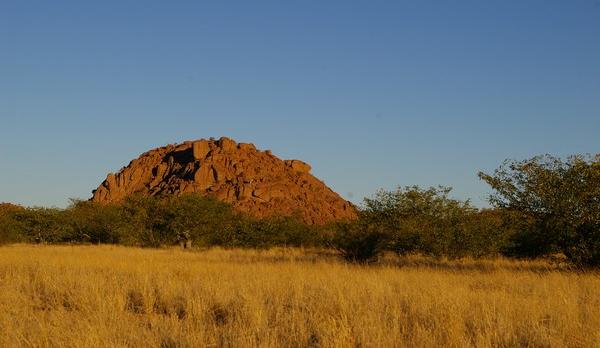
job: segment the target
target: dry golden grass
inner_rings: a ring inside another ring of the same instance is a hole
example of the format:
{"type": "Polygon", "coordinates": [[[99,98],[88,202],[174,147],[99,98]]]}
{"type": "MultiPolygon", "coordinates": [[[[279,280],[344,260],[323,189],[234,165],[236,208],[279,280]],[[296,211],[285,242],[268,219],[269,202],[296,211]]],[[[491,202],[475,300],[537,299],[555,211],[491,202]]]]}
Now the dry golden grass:
{"type": "Polygon", "coordinates": [[[600,347],[600,274],[576,273],[555,269],[542,262],[482,261],[443,262],[421,259],[387,260],[381,265],[369,267],[343,264],[328,254],[300,250],[228,251],[216,249],[200,252],[183,252],[175,249],[149,250],[108,246],[39,246],[17,245],[0,248],[0,347],[34,346],[39,347],[239,347],[250,346],[273,347],[520,347],[600,347]]]}

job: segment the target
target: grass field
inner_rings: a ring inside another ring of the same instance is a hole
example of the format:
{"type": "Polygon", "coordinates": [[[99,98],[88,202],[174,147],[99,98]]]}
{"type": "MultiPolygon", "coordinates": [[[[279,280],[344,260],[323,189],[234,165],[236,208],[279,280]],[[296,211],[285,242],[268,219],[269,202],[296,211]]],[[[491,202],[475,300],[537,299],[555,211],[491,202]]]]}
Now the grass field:
{"type": "Polygon", "coordinates": [[[241,347],[246,346],[281,347],[600,347],[600,274],[576,273],[558,269],[543,262],[521,262],[504,260],[448,262],[414,258],[396,260],[391,258],[376,266],[360,266],[344,264],[328,253],[294,249],[265,251],[216,249],[196,252],[184,252],[176,249],[156,250],[106,246],[41,246],[16,245],[0,247],[0,347],[241,347]]]}

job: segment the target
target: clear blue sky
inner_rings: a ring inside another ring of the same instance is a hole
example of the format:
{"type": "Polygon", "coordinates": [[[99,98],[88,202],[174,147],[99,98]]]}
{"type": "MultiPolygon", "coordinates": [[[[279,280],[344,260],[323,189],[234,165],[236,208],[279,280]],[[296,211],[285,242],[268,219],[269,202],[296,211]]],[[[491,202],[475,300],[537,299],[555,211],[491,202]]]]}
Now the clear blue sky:
{"type": "Polygon", "coordinates": [[[520,159],[543,153],[560,155],[600,152],[600,0],[432,1],[164,1],[50,1],[0,0],[0,5],[0,200],[29,205],[66,206],[68,197],[88,198],[109,172],[116,171],[147,149],[184,140],[224,135],[271,150],[281,158],[299,158],[312,164],[314,173],[343,196],[356,202],[380,188],[391,189],[399,185],[453,185],[455,198],[470,198],[478,205],[484,205],[488,187],[475,177],[478,170],[492,171],[506,158],[520,159]]]}

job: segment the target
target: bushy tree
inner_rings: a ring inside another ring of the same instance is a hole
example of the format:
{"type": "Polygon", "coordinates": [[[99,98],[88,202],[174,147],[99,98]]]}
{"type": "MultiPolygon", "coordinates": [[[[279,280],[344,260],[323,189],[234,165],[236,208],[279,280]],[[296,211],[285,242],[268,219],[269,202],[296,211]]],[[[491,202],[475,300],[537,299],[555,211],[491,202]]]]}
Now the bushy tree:
{"type": "Polygon", "coordinates": [[[481,255],[481,250],[477,249],[480,244],[480,233],[487,233],[487,231],[472,229],[469,223],[478,211],[467,201],[462,201],[450,198],[451,187],[431,187],[427,189],[423,189],[417,186],[410,186],[391,191],[380,191],[372,198],[365,199],[365,206],[361,218],[365,220],[368,224],[375,225],[389,236],[389,248],[400,254],[416,252],[437,256],[458,257],[469,255],[481,255]]]}
{"type": "Polygon", "coordinates": [[[301,247],[322,245],[322,241],[319,226],[310,226],[301,221],[297,217],[289,216],[273,216],[260,219],[244,215],[237,215],[230,227],[221,233],[214,235],[211,241],[211,245],[219,245],[227,247],[240,247],[267,248],[275,246],[290,246],[301,247]]]}
{"type": "Polygon", "coordinates": [[[306,225],[296,217],[284,216],[274,216],[262,219],[258,219],[234,212],[231,206],[214,198],[193,194],[178,196],[151,197],[132,195],[119,204],[103,204],[73,199],[70,206],[66,209],[22,208],[9,209],[8,205],[0,206],[0,243],[24,241],[56,243],[67,242],[110,243],[151,247],[156,247],[175,244],[183,234],[193,241],[195,245],[204,246],[219,245],[229,247],[246,247],[267,248],[273,246],[312,246],[320,243],[319,228],[306,225]]]}
{"type": "Polygon", "coordinates": [[[201,245],[208,245],[218,240],[220,235],[227,235],[237,218],[229,205],[213,198],[192,194],[179,196],[152,197],[134,196],[128,197],[121,206],[121,215],[124,222],[121,227],[121,234],[125,243],[151,247],[175,244],[180,234],[184,233],[201,245]]]}
{"type": "Polygon", "coordinates": [[[17,211],[12,214],[13,227],[20,236],[21,241],[41,243],[59,243],[69,241],[70,237],[73,233],[72,228],[62,210],[54,208],[44,208],[36,207],[24,209],[17,211]]]}
{"type": "Polygon", "coordinates": [[[117,244],[123,242],[122,233],[124,224],[121,206],[110,204],[108,205],[87,201],[72,199],[69,208],[64,211],[73,233],[70,237],[71,241],[76,242],[102,243],[117,244]]]}
{"type": "Polygon", "coordinates": [[[465,233],[469,236],[468,241],[464,246],[470,256],[477,257],[490,256],[504,254],[512,247],[511,240],[517,232],[521,230],[525,225],[518,215],[503,209],[483,209],[475,213],[467,215],[464,222],[464,227],[465,233]]]}
{"type": "Polygon", "coordinates": [[[129,244],[138,245],[146,247],[157,247],[176,243],[176,237],[168,228],[170,217],[165,205],[163,201],[154,197],[136,196],[131,196],[126,198],[121,207],[123,216],[122,234],[124,239],[125,244],[129,244]]]}
{"type": "Polygon", "coordinates": [[[600,154],[594,157],[586,156],[571,156],[565,160],[547,155],[520,161],[507,161],[491,174],[479,173],[480,178],[487,182],[495,191],[490,197],[490,201],[494,206],[520,213],[528,222],[523,230],[515,235],[512,241],[514,245],[513,252],[521,256],[537,256],[560,251],[574,264],[582,266],[600,266],[600,154]]]}
{"type": "Polygon", "coordinates": [[[164,227],[170,236],[176,236],[181,233],[187,233],[196,245],[208,245],[215,244],[221,237],[229,234],[238,219],[231,206],[212,197],[207,197],[196,194],[187,194],[180,196],[163,198],[164,211],[165,217],[168,221],[164,227]]]}
{"type": "Polygon", "coordinates": [[[19,206],[7,203],[0,203],[0,244],[13,243],[22,241],[23,234],[22,230],[14,218],[16,213],[24,210],[24,208],[19,206]]]}

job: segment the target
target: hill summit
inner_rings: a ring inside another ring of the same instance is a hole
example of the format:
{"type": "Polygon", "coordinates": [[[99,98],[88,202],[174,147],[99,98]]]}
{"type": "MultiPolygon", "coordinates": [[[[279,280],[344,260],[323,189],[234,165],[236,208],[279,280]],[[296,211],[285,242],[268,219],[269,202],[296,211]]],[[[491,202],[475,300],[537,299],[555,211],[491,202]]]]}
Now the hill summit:
{"type": "Polygon", "coordinates": [[[294,215],[301,217],[304,222],[311,224],[323,224],[335,220],[352,219],[357,215],[353,205],[343,199],[319,180],[310,174],[311,168],[308,164],[299,160],[282,160],[276,157],[269,151],[260,151],[252,144],[236,142],[224,136],[218,140],[207,140],[187,141],[181,144],[172,144],[146,152],[123,168],[117,174],[109,173],[105,181],[93,192],[92,201],[103,203],[118,203],[129,195],[136,194],[152,196],[194,193],[210,196],[229,203],[237,210],[258,217],[277,215],[289,216],[294,215]]]}

